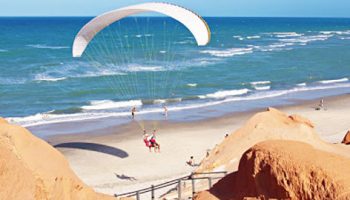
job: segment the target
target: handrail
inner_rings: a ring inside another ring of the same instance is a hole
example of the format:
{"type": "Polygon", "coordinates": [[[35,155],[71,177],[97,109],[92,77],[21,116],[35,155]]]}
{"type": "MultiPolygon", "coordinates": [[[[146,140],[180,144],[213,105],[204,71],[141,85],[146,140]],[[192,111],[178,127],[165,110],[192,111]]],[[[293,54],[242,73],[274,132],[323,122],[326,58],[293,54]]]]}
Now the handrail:
{"type": "MultiPolygon", "coordinates": [[[[142,192],[146,190],[150,190],[151,188],[152,187],[149,187],[145,188],[135,191],[124,193],[116,195],[118,194],[113,195],[116,197],[125,196],[126,196],[130,194],[132,194],[138,192],[142,192]]],[[[179,178],[171,180],[172,181],[167,181],[167,182],[156,185],[153,187],[156,187],[164,185],[168,183],[175,182],[177,183],[178,180],[181,180],[189,177],[191,176],[185,176],[180,178],[179,178]]]]}
{"type": "Polygon", "coordinates": [[[213,174],[227,174],[227,171],[218,171],[214,172],[194,172],[191,174],[196,175],[207,175],[210,174],[208,175],[213,174]]]}
{"type": "Polygon", "coordinates": [[[160,189],[173,185],[177,184],[182,181],[194,180],[213,179],[219,179],[223,177],[195,177],[193,176],[200,175],[211,175],[222,174],[226,175],[227,173],[227,171],[219,171],[217,172],[194,172],[189,175],[185,176],[175,179],[156,185],[152,185],[151,187],[144,188],[139,190],[125,193],[119,194],[114,194],[115,197],[121,197],[125,196],[129,197],[134,196],[138,196],[145,193],[152,192],[153,195],[154,193],[154,191],[160,189]]]}

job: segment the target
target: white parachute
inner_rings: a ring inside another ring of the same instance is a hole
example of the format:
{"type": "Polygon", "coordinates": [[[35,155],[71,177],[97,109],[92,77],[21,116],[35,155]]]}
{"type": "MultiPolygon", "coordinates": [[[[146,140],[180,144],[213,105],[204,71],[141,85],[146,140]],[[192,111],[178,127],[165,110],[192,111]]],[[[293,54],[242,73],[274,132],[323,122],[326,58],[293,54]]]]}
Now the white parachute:
{"type": "Polygon", "coordinates": [[[73,45],[72,51],[73,57],[81,57],[89,43],[95,36],[99,32],[113,23],[126,17],[137,14],[147,12],[155,12],[163,14],[168,16],[178,21],[186,27],[192,33],[196,40],[198,46],[202,46],[207,45],[210,41],[211,33],[210,35],[210,30],[207,24],[200,16],[189,10],[182,7],[171,4],[165,3],[142,3],[144,4],[139,4],[122,8],[108,12],[96,17],[86,24],[79,32],[75,38],[73,45]]]}

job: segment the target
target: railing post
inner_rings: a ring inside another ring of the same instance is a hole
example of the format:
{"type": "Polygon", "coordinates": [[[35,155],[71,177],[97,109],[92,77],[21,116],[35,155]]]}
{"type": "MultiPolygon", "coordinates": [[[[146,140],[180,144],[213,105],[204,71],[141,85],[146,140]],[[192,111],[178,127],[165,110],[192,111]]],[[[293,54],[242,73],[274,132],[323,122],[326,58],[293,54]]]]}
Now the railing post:
{"type": "Polygon", "coordinates": [[[195,180],[192,178],[191,182],[192,180],[192,197],[194,197],[195,193],[195,180]]]}
{"type": "Polygon", "coordinates": [[[178,200],[181,200],[182,196],[181,198],[181,191],[182,193],[181,188],[181,180],[182,179],[178,180],[178,200]]]}
{"type": "Polygon", "coordinates": [[[209,177],[208,178],[209,190],[212,186],[212,179],[213,178],[209,177]]]}
{"type": "Polygon", "coordinates": [[[140,195],[138,190],[136,193],[136,200],[140,200],[140,195]]]}
{"type": "Polygon", "coordinates": [[[154,185],[151,185],[151,199],[154,200],[155,198],[155,196],[154,191],[155,193],[154,189],[154,185]]]}

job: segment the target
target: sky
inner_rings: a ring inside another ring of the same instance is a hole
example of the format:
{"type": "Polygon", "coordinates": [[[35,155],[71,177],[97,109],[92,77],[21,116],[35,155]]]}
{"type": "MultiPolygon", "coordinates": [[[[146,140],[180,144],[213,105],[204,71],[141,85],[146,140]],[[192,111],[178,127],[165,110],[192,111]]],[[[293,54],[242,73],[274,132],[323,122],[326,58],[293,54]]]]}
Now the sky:
{"type": "MultiPolygon", "coordinates": [[[[159,0],[162,2],[166,1],[172,3],[184,6],[198,13],[203,16],[222,16],[245,17],[350,17],[350,0],[159,0]]],[[[143,2],[151,2],[148,0],[63,0],[0,0],[0,16],[95,16],[104,12],[112,10],[120,7],[143,2]]]]}

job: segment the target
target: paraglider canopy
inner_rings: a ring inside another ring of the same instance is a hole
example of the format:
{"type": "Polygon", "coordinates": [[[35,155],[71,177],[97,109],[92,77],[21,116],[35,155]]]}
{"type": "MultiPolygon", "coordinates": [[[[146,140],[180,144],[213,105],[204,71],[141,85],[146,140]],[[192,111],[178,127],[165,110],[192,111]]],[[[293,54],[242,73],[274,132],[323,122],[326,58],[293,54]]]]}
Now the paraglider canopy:
{"type": "Polygon", "coordinates": [[[192,33],[196,40],[198,45],[201,46],[207,45],[210,41],[210,30],[206,22],[200,16],[189,10],[172,4],[164,3],[145,3],[143,4],[139,4],[122,8],[108,12],[96,17],[86,24],[79,32],[75,38],[73,45],[72,51],[73,57],[81,57],[89,43],[95,36],[99,32],[111,24],[119,20],[132,15],[147,12],[155,12],[163,14],[175,19],[184,25],[192,33]]]}

